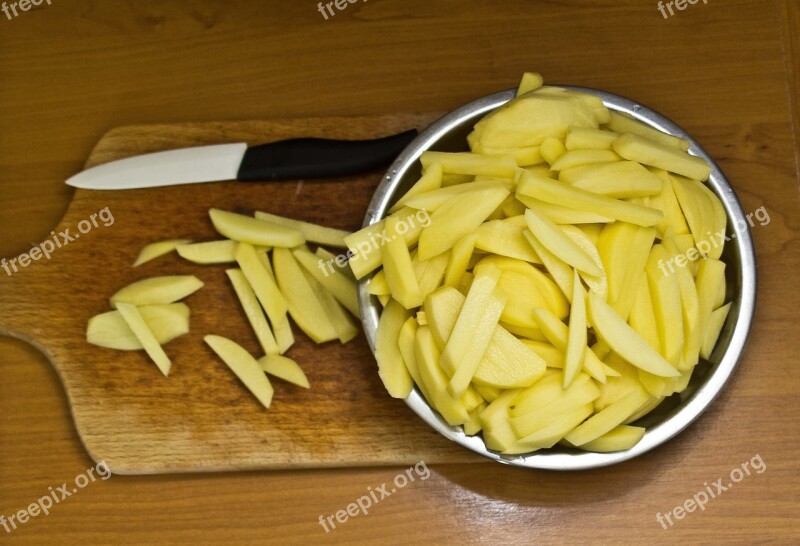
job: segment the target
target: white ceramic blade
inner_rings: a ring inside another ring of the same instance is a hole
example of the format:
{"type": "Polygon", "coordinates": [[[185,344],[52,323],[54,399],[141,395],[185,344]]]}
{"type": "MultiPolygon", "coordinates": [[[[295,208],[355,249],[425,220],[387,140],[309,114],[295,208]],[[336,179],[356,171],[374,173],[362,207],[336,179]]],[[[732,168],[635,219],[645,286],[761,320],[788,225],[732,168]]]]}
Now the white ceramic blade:
{"type": "Polygon", "coordinates": [[[156,187],[229,180],[235,180],[247,146],[246,142],[186,148],[153,153],[117,160],[90,168],[69,178],[66,183],[74,187],[97,190],[113,190],[156,187]]]}

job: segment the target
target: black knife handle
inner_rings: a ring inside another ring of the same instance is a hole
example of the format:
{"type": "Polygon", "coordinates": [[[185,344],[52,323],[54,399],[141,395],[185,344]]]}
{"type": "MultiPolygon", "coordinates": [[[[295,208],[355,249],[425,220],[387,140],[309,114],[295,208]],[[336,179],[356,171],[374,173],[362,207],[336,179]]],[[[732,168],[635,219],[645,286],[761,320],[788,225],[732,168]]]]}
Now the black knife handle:
{"type": "Polygon", "coordinates": [[[358,174],[390,163],[418,135],[415,129],[398,134],[371,140],[354,141],[313,138],[301,138],[269,143],[248,148],[245,153],[237,174],[237,181],[256,181],[334,177],[358,174]]]}

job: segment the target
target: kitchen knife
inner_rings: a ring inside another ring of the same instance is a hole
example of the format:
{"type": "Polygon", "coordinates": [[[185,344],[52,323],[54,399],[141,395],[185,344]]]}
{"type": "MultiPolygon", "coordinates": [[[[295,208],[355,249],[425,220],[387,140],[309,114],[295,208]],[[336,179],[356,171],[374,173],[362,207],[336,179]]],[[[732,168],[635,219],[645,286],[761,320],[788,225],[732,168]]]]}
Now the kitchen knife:
{"type": "Polygon", "coordinates": [[[316,138],[300,138],[280,141],[249,147],[244,143],[221,144],[171,150],[130,157],[92,167],[69,178],[66,183],[74,187],[98,190],[113,190],[155,187],[230,180],[253,181],[318,178],[355,175],[389,163],[417,136],[417,130],[410,130],[399,134],[371,140],[336,140],[316,138]]]}

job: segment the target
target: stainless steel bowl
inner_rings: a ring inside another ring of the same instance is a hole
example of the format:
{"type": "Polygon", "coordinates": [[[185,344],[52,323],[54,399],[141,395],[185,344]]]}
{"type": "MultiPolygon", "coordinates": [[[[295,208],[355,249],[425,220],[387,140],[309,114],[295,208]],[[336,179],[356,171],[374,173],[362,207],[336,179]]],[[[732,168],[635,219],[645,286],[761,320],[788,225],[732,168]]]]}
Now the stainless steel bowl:
{"type": "MultiPolygon", "coordinates": [[[[696,368],[688,387],[683,393],[667,398],[656,409],[635,423],[646,427],[647,431],[641,441],[629,450],[612,453],[589,453],[557,446],[549,450],[523,455],[507,456],[487,448],[481,436],[467,437],[461,427],[452,427],[428,404],[416,387],[405,401],[423,420],[447,438],[481,455],[501,463],[532,468],[556,470],[576,470],[611,465],[640,455],[671,439],[689,425],[712,403],[732,374],[743,352],[754,316],[757,282],[754,246],[744,212],[730,184],[719,167],[695,140],[677,125],[663,116],[631,100],[606,92],[581,87],[561,86],[599,96],[609,109],[626,113],[655,128],[687,140],[691,143],[690,152],[705,159],[713,168],[708,185],[721,199],[728,217],[727,233],[731,238],[722,257],[727,265],[728,299],[733,301],[729,317],[709,362],[702,361],[696,368]]],[[[516,91],[512,89],[483,97],[445,115],[420,134],[393,163],[374,194],[364,221],[364,226],[372,224],[384,217],[394,201],[405,193],[420,176],[419,156],[426,150],[449,151],[467,151],[466,137],[475,123],[485,115],[514,98],[516,91]]],[[[358,291],[362,320],[367,337],[374,354],[376,332],[382,307],[376,298],[366,292],[366,282],[361,281],[358,291]]]]}

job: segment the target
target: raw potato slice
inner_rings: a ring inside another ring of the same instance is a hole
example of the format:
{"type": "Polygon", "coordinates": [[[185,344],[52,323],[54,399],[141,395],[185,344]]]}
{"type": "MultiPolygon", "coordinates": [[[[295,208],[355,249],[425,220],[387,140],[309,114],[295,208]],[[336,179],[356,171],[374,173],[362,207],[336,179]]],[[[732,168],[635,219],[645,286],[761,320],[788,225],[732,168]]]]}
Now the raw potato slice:
{"type": "Polygon", "coordinates": [[[606,217],[643,226],[653,226],[662,221],[664,216],[662,212],[658,210],[571,187],[558,181],[525,170],[521,175],[517,188],[518,194],[535,198],[542,201],[586,212],[590,212],[606,217]]]}
{"type": "Polygon", "coordinates": [[[132,304],[120,302],[118,305],[118,311],[130,329],[139,340],[147,354],[158,367],[164,376],[168,376],[172,364],[170,360],[143,318],[136,306],[132,304]]]}
{"type": "Polygon", "coordinates": [[[713,311],[707,324],[704,338],[700,354],[701,357],[707,360],[710,358],[726,320],[730,310],[731,302],[713,311]]]}
{"type": "Polygon", "coordinates": [[[619,137],[619,133],[611,131],[598,129],[590,129],[571,127],[566,137],[565,146],[567,150],[611,150],[613,141],[619,137]]]}
{"type": "Polygon", "coordinates": [[[426,151],[421,155],[420,160],[424,170],[436,163],[440,164],[444,173],[467,175],[479,175],[503,178],[513,178],[517,167],[516,161],[511,156],[487,156],[465,152],[458,152],[454,153],[426,151]]]}
{"type": "Polygon", "coordinates": [[[580,166],[617,162],[622,159],[616,153],[610,150],[574,150],[572,151],[567,151],[551,164],[551,170],[556,171],[562,171],[568,169],[576,168],[580,166]]]}
{"type": "Polygon", "coordinates": [[[282,226],[293,229],[302,233],[305,241],[320,244],[337,248],[346,248],[344,241],[344,237],[350,235],[350,232],[319,225],[307,222],[280,216],[256,210],[255,215],[257,219],[265,221],[275,225],[282,226]]]}
{"type": "Polygon", "coordinates": [[[471,151],[475,153],[487,156],[512,156],[519,167],[536,165],[544,162],[540,152],[540,148],[536,146],[513,148],[498,148],[486,146],[479,142],[475,142],[471,147],[471,151]]]}
{"type": "Polygon", "coordinates": [[[392,297],[407,309],[411,309],[420,306],[424,300],[424,296],[420,288],[413,266],[410,254],[403,238],[398,232],[399,220],[391,216],[386,219],[386,236],[388,240],[381,249],[382,260],[387,283],[390,289],[392,297]]]}
{"type": "Polygon", "coordinates": [[[300,266],[295,260],[290,250],[283,248],[274,248],[273,253],[273,264],[276,281],[285,300],[289,313],[300,328],[313,340],[317,343],[323,343],[338,338],[338,333],[328,318],[324,308],[300,266]]]}
{"type": "Polygon", "coordinates": [[[589,320],[597,336],[601,339],[615,352],[627,361],[639,368],[661,377],[676,377],[680,375],[664,358],[643,339],[607,304],[597,295],[590,291],[587,306],[589,320]]]}
{"type": "Polygon", "coordinates": [[[144,279],[133,283],[116,292],[110,299],[111,307],[118,307],[118,303],[127,303],[139,306],[158,304],[169,304],[187,297],[202,287],[204,283],[194,276],[162,276],[144,279]]]}
{"type": "Polygon", "coordinates": [[[271,375],[298,386],[308,389],[310,385],[306,376],[299,365],[293,360],[287,357],[275,354],[268,354],[257,361],[263,371],[271,375]]]}
{"type": "Polygon", "coordinates": [[[422,176],[403,196],[396,204],[391,207],[390,212],[395,212],[406,206],[405,202],[414,196],[427,193],[442,187],[442,180],[443,174],[442,167],[439,163],[434,163],[427,168],[422,176]]]}
{"type": "Polygon", "coordinates": [[[573,446],[580,446],[609,432],[621,424],[649,399],[649,395],[641,389],[632,392],[599,412],[564,437],[573,446]]]}
{"type": "Polygon", "coordinates": [[[574,409],[591,403],[599,396],[600,392],[593,380],[584,374],[579,374],[573,383],[568,389],[562,390],[557,397],[545,406],[510,419],[511,428],[518,438],[524,438],[545,427],[552,423],[567,412],[574,409]]]}
{"type": "Polygon", "coordinates": [[[408,311],[395,300],[390,300],[381,314],[377,332],[375,353],[378,366],[378,372],[381,379],[390,396],[397,398],[406,398],[410,393],[413,387],[412,380],[402,356],[398,343],[399,334],[409,315],[408,311]]]}
{"type": "Polygon", "coordinates": [[[273,395],[273,387],[258,362],[243,348],[231,340],[221,336],[213,335],[206,335],[204,340],[232,371],[265,408],[269,408],[273,395]]]}
{"type": "Polygon", "coordinates": [[[535,90],[543,86],[543,79],[541,75],[537,73],[527,72],[523,74],[520,84],[518,87],[516,96],[519,96],[535,90]]]}
{"type": "Polygon", "coordinates": [[[674,367],[678,367],[684,344],[684,338],[683,319],[681,305],[681,293],[678,283],[678,278],[676,274],[665,274],[660,266],[669,260],[669,256],[663,245],[657,244],[651,250],[646,267],[647,274],[660,342],[660,353],[674,367]]]}
{"type": "Polygon", "coordinates": [[[513,218],[504,220],[492,220],[481,224],[475,233],[477,237],[474,247],[493,254],[514,258],[533,263],[541,263],[541,261],[523,234],[525,227],[524,223],[515,222],[513,218]]]}
{"type": "Polygon", "coordinates": [[[690,145],[688,141],[665,133],[649,126],[624,114],[616,112],[611,112],[608,128],[618,133],[632,133],[678,149],[683,151],[687,151],[690,145]]]}
{"type": "Polygon", "coordinates": [[[169,240],[152,243],[146,246],[142,249],[132,267],[136,267],[161,256],[169,253],[176,249],[178,246],[190,243],[192,241],[185,239],[172,239],[174,240],[169,240]]]}
{"type": "MultiPolygon", "coordinates": [[[[482,322],[482,318],[491,302],[497,304],[493,297],[501,272],[497,267],[490,265],[479,268],[460,311],[440,358],[440,365],[451,376],[455,373],[467,356],[475,362],[474,367],[470,362],[469,366],[474,371],[487,348],[489,339],[486,340],[479,355],[467,355],[470,344],[475,337],[482,322]]],[[[487,337],[491,337],[494,325],[489,330],[487,337]]],[[[500,313],[506,301],[500,300],[502,304],[499,309],[500,313]]],[[[493,305],[493,310],[497,310],[498,305],[493,305]]],[[[494,322],[495,326],[499,317],[499,313],[494,322]]],[[[463,393],[453,396],[460,397],[463,393]]]]}
{"type": "MultiPolygon", "coordinates": [[[[110,311],[94,316],[88,321],[86,334],[87,342],[102,347],[119,350],[142,350],[143,346],[118,311],[110,311]]],[[[189,326],[190,312],[188,306],[182,303],[147,305],[139,308],[140,314],[160,345],[163,345],[176,338],[189,332],[189,326]]]]}
{"type": "MultiPolygon", "coordinates": [[[[491,295],[487,303],[478,319],[475,330],[470,338],[466,341],[465,350],[461,358],[456,364],[455,370],[448,385],[448,391],[453,397],[458,398],[464,395],[491,341],[500,316],[507,300],[507,296],[496,289],[491,295]]],[[[469,293],[459,319],[467,309],[470,303],[469,293]]],[[[452,341],[455,336],[450,336],[452,341]]],[[[458,320],[455,327],[458,327],[458,320]]],[[[450,341],[446,348],[450,346],[450,341]]]]}
{"type": "Polygon", "coordinates": [[[477,234],[472,233],[463,237],[456,242],[451,250],[445,272],[444,283],[447,286],[457,286],[467,269],[477,241],[477,234]]]}
{"type": "Polygon", "coordinates": [[[573,287],[572,283],[573,281],[572,268],[547,249],[528,231],[525,236],[540,258],[548,272],[559,287],[563,295],[571,302],[573,287]]]}
{"type": "Polygon", "coordinates": [[[579,425],[588,417],[593,413],[593,406],[590,402],[584,405],[567,411],[553,420],[550,424],[520,439],[515,446],[524,452],[533,451],[552,447],[568,433],[579,425]]]}
{"type": "Polygon", "coordinates": [[[235,257],[235,253],[237,242],[232,240],[220,240],[218,241],[213,241],[182,245],[176,248],[177,253],[183,258],[194,263],[205,264],[212,264],[231,263],[236,261],[235,257]]]}
{"type": "MultiPolygon", "coordinates": [[[[294,336],[289,322],[288,311],[283,313],[277,313],[274,319],[271,317],[265,308],[265,311],[272,322],[272,328],[281,354],[285,353],[294,343],[294,336]]],[[[274,273],[268,256],[266,252],[257,252],[257,257],[268,277],[269,285],[277,287],[274,273]]],[[[285,300],[278,290],[278,292],[285,305],[285,300]]],[[[278,311],[273,308],[273,312],[278,311]]]]}
{"type": "Polygon", "coordinates": [[[435,211],[430,218],[430,225],[424,228],[419,238],[418,251],[420,260],[429,259],[448,250],[461,238],[476,230],[486,219],[503,201],[510,192],[504,188],[499,187],[469,192],[455,197],[435,211]]]}
{"type": "MultiPolygon", "coordinates": [[[[433,406],[452,427],[466,423],[469,419],[468,411],[460,400],[451,396],[447,391],[447,378],[438,363],[439,355],[428,326],[420,326],[415,337],[415,352],[416,362],[424,382],[433,400],[433,406]]],[[[391,341],[392,345],[397,345],[397,337],[393,336],[391,341]]],[[[409,383],[408,392],[412,389],[409,376],[409,383]]],[[[407,372],[406,368],[400,363],[403,371],[407,372]]]]}
{"type": "Polygon", "coordinates": [[[621,425],[602,435],[593,440],[585,443],[578,447],[583,450],[602,453],[622,451],[629,449],[636,445],[644,435],[646,428],[627,425],[621,425]]]}
{"type": "MultiPolygon", "coordinates": [[[[612,219],[592,213],[565,207],[542,201],[521,194],[517,194],[516,199],[528,208],[547,217],[557,224],[607,223],[612,221],[612,219]]],[[[525,214],[523,209],[522,214],[525,214]]]]}
{"type": "Polygon", "coordinates": [[[386,280],[385,271],[382,269],[370,278],[367,288],[368,293],[378,296],[383,296],[381,295],[389,296],[391,295],[391,291],[386,280]]]}
{"type": "Polygon", "coordinates": [[[334,264],[338,267],[336,270],[355,282],[356,280],[355,276],[347,263],[346,254],[342,255],[335,255],[321,247],[318,247],[315,252],[316,256],[324,261],[327,268],[327,264],[334,264]]]}
{"type": "Polygon", "coordinates": [[[613,145],[613,150],[626,159],[666,170],[694,179],[702,181],[707,180],[711,172],[711,167],[701,158],[691,155],[686,152],[631,133],[627,133],[618,138],[613,145]]]}
{"type": "Polygon", "coordinates": [[[494,450],[503,452],[511,448],[516,443],[517,438],[509,423],[508,408],[519,392],[517,389],[510,389],[503,392],[488,405],[480,414],[480,420],[483,430],[483,437],[487,448],[494,450]]]}
{"type": "Polygon", "coordinates": [[[590,275],[582,271],[578,271],[580,276],[590,289],[604,299],[607,299],[608,289],[608,282],[601,258],[595,245],[586,234],[583,230],[575,226],[566,226],[561,226],[562,231],[591,258],[593,262],[601,272],[601,275],[597,276],[590,275]]]}
{"type": "MultiPolygon", "coordinates": [[[[383,219],[352,234],[344,239],[351,254],[348,263],[356,278],[360,279],[377,268],[381,265],[381,246],[386,243],[385,228],[386,219],[383,219]]],[[[423,228],[431,223],[427,211],[413,209],[405,207],[392,215],[408,229],[403,236],[408,247],[417,242],[423,228]],[[421,212],[423,217],[418,217],[421,212]]]]}
{"type": "Polygon", "coordinates": [[[240,214],[210,208],[209,215],[216,230],[222,235],[233,240],[258,245],[276,247],[296,247],[306,243],[303,234],[299,230],[275,224],[240,214]]]}
{"type": "Polygon", "coordinates": [[[416,254],[412,260],[412,265],[419,285],[423,300],[430,293],[437,289],[442,283],[449,258],[449,252],[445,252],[425,261],[418,261],[416,254]]]}
{"type": "Polygon", "coordinates": [[[357,299],[355,283],[338,269],[323,269],[325,263],[313,254],[304,250],[300,249],[293,251],[294,256],[301,265],[321,284],[332,294],[334,298],[356,317],[360,317],[360,313],[357,299]]]}
{"type": "Polygon", "coordinates": [[[305,277],[322,307],[328,320],[333,326],[337,334],[339,341],[343,344],[348,342],[355,338],[358,334],[358,329],[346,311],[336,300],[331,293],[326,290],[309,272],[301,269],[302,273],[305,277]]]}
{"type": "Polygon", "coordinates": [[[569,333],[565,356],[563,386],[564,390],[570,386],[580,370],[587,348],[587,330],[585,300],[584,291],[577,270],[574,270],[572,304],[569,319],[569,333]]]}
{"type": "Polygon", "coordinates": [[[555,224],[547,218],[528,209],[525,214],[525,219],[529,229],[537,240],[554,255],[566,263],[593,276],[601,276],[602,272],[588,255],[577,245],[555,224]]]}
{"type": "Polygon", "coordinates": [[[419,325],[414,317],[409,316],[401,328],[398,337],[398,346],[402,360],[412,380],[412,390],[414,383],[429,403],[433,403],[433,399],[422,378],[416,358],[415,347],[415,338],[419,325]]]}
{"type": "Polygon", "coordinates": [[[565,318],[570,310],[566,299],[562,294],[555,283],[534,266],[522,261],[501,256],[487,256],[478,263],[477,267],[490,264],[499,268],[503,273],[500,278],[499,285],[509,297],[509,302],[504,313],[503,320],[522,327],[535,328],[536,324],[532,319],[531,313],[538,307],[545,307],[551,311],[560,318],[565,318]]]}
{"type": "Polygon", "coordinates": [[[230,269],[225,272],[229,278],[246,316],[262,348],[266,354],[278,354],[280,350],[262,309],[254,292],[247,279],[240,269],[230,269]]]}
{"type": "Polygon", "coordinates": [[[662,191],[664,183],[660,179],[637,162],[627,161],[617,161],[596,165],[586,165],[563,170],[559,174],[559,180],[568,183],[573,187],[614,198],[625,198],[655,195],[662,191]]]}
{"type": "Polygon", "coordinates": [[[545,160],[552,166],[558,159],[566,153],[566,149],[563,143],[558,139],[553,137],[549,137],[540,145],[540,153],[545,160]]]}
{"type": "Polygon", "coordinates": [[[253,246],[247,243],[239,243],[235,253],[236,259],[242,271],[256,295],[272,324],[273,328],[285,317],[288,309],[286,299],[279,289],[275,280],[265,268],[253,246]]]}
{"type": "Polygon", "coordinates": [[[473,191],[489,189],[501,187],[509,190],[513,189],[514,183],[511,178],[498,178],[476,177],[474,181],[461,184],[444,187],[411,197],[406,202],[406,206],[430,212],[434,211],[455,197],[473,191]]]}
{"type": "Polygon", "coordinates": [[[665,216],[664,220],[657,225],[656,228],[660,236],[664,234],[666,230],[671,228],[673,233],[677,235],[690,233],[686,220],[678,202],[673,186],[673,177],[666,171],[662,169],[653,169],[655,175],[659,177],[663,183],[662,191],[658,194],[650,197],[650,205],[664,212],[665,216]]]}

